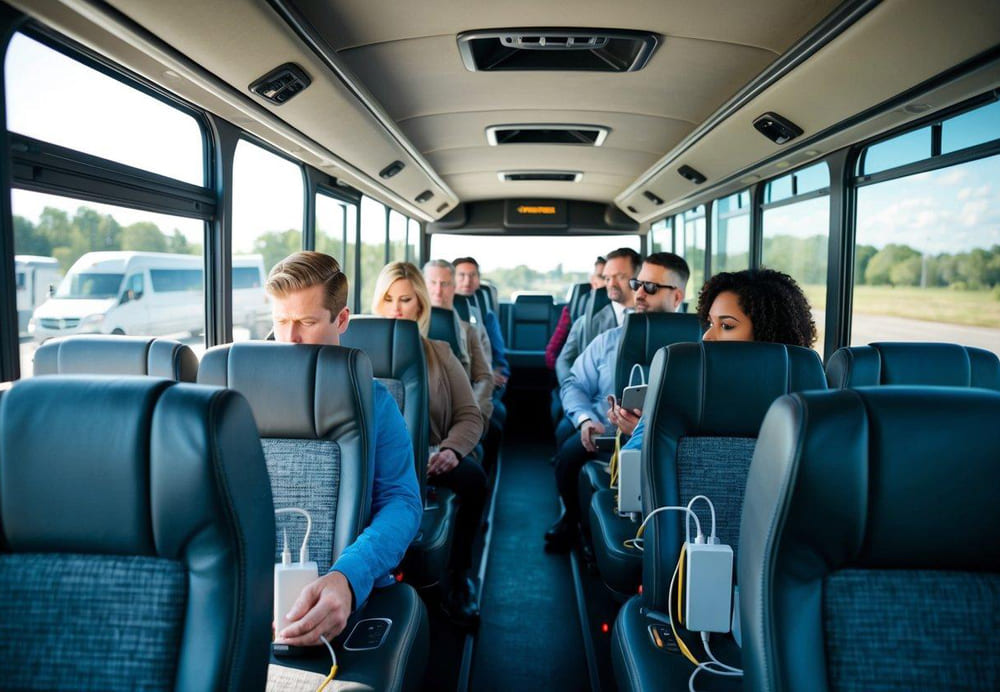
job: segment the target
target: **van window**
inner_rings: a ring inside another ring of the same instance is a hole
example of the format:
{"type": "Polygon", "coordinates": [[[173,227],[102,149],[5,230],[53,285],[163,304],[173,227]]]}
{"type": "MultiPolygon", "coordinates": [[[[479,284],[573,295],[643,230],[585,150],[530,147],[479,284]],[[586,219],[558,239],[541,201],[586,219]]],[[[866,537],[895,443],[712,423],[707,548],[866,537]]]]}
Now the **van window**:
{"type": "Polygon", "coordinates": [[[233,267],[232,274],[232,286],[233,290],[253,288],[259,288],[263,286],[263,281],[259,269],[255,267],[233,267]]]}
{"type": "Polygon", "coordinates": [[[144,295],[144,279],[142,274],[134,274],[128,278],[127,290],[131,295],[131,299],[137,299],[144,295]]]}
{"type": "Polygon", "coordinates": [[[26,289],[26,274],[23,272],[16,272],[16,286],[18,290],[26,289]]]}
{"type": "Polygon", "coordinates": [[[117,297],[124,275],[109,273],[71,273],[61,282],[55,294],[56,298],[89,299],[101,299],[117,297]]]}
{"type": "Polygon", "coordinates": [[[154,292],[160,293],[203,290],[203,271],[196,269],[150,269],[150,276],[154,292]]]}

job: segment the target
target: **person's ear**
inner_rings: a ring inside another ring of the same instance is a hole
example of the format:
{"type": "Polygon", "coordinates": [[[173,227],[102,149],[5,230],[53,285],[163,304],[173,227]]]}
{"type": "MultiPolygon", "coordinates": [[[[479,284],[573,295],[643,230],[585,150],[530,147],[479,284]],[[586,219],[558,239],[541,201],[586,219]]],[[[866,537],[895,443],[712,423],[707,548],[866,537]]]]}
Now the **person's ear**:
{"type": "Polygon", "coordinates": [[[350,311],[346,306],[339,312],[335,321],[338,334],[343,334],[347,329],[349,323],[350,311]]]}

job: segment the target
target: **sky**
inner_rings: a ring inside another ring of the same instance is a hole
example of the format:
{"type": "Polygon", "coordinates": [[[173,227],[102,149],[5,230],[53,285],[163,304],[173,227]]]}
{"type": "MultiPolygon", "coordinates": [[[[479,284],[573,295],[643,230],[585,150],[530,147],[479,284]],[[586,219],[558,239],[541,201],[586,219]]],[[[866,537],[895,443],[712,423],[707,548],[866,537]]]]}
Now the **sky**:
{"type": "MultiPolygon", "coordinates": [[[[10,130],[196,184],[203,185],[203,140],[195,118],[74,61],[20,34],[12,40],[5,62],[8,126],[10,130]]],[[[858,242],[881,247],[888,243],[905,243],[923,252],[957,252],[1000,244],[1000,155],[966,164],[858,189],[858,242]]],[[[268,230],[302,229],[302,172],[293,163],[243,140],[236,151],[234,195],[234,245],[237,252],[249,252],[255,237],[268,230]]],[[[590,271],[594,257],[626,244],[638,249],[638,237],[487,237],[434,235],[430,252],[437,258],[473,253],[487,270],[524,264],[545,272],[562,263],[566,271],[590,271]]],[[[149,219],[168,232],[178,228],[192,242],[203,243],[202,222],[13,190],[14,213],[35,221],[46,204],[74,211],[82,204],[112,215],[123,225],[149,219]]],[[[810,235],[827,226],[822,200],[770,210],[766,215],[766,234],[810,235]]],[[[962,116],[958,126],[945,126],[945,146],[966,146],[998,128],[1000,103],[962,116]]],[[[381,205],[367,198],[361,210],[363,238],[381,238],[384,215],[381,205]]],[[[879,151],[880,156],[906,157],[924,145],[916,132],[879,151]]],[[[392,231],[402,228],[394,213],[392,231]]]]}

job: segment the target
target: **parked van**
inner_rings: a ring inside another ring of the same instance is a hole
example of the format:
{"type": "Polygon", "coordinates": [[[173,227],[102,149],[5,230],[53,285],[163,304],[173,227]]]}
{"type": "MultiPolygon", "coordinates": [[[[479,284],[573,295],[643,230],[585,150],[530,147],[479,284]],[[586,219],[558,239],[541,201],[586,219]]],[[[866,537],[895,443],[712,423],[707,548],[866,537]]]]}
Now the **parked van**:
{"type": "MultiPolygon", "coordinates": [[[[91,333],[141,335],[145,336],[197,334],[204,330],[203,260],[201,256],[147,252],[109,251],[87,253],[75,262],[51,298],[36,309],[28,327],[37,342],[63,335],[91,333]]],[[[260,255],[234,257],[234,324],[249,327],[252,337],[262,335],[270,321],[270,312],[264,289],[263,261],[260,255]]]]}
{"type": "Polygon", "coordinates": [[[53,258],[30,255],[15,255],[16,303],[18,318],[19,336],[28,336],[28,323],[36,307],[40,305],[48,299],[50,288],[58,284],[62,276],[57,260],[53,258]]]}

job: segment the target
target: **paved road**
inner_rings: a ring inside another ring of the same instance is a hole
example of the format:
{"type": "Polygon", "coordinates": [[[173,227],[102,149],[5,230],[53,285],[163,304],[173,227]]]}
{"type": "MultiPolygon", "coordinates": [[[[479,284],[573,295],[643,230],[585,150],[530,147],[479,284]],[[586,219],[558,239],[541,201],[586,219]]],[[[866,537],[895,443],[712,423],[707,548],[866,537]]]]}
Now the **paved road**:
{"type": "MultiPolygon", "coordinates": [[[[869,315],[855,313],[852,322],[852,345],[861,345],[879,341],[936,341],[957,343],[986,349],[1000,355],[1000,329],[996,328],[978,327],[917,320],[886,315],[869,315]]],[[[814,318],[818,324],[822,324],[825,317],[824,311],[814,311],[814,318]]]]}

